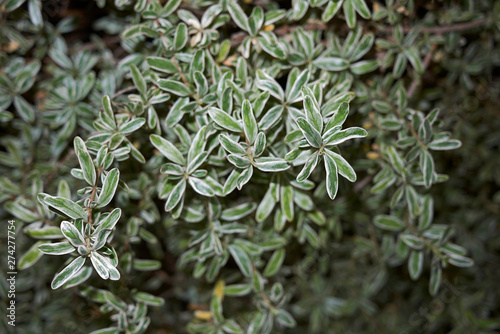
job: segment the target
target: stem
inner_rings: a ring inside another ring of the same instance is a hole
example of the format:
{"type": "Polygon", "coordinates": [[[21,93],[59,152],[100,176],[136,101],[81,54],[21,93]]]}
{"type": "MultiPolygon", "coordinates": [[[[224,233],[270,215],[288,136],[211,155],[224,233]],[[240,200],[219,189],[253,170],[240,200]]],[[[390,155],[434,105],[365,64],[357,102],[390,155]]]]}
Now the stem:
{"type": "Polygon", "coordinates": [[[75,152],[72,148],[60,162],[56,165],[54,172],[53,170],[47,177],[46,183],[49,184],[54,176],[63,165],[70,159],[75,155],[75,152]]]}
{"type": "Polygon", "coordinates": [[[176,62],[175,57],[172,57],[171,60],[172,60],[174,64],[177,68],[182,80],[186,86],[190,87],[190,83],[187,80],[183,73],[181,68],[177,61],[176,62]]]}
{"type": "Polygon", "coordinates": [[[120,90],[114,94],[111,98],[112,99],[113,99],[121,95],[130,91],[132,91],[136,89],[136,87],[135,86],[132,86],[125,88],[121,90],[120,90]]]}
{"type": "MultiPolygon", "coordinates": [[[[411,98],[415,92],[416,89],[421,82],[420,81],[420,76],[416,76],[411,83],[407,93],[407,97],[411,98]]],[[[430,50],[427,54],[424,60],[423,65],[424,72],[428,67],[432,58],[432,56],[437,46],[437,44],[432,44],[430,50]]]]}
{"type": "MultiPolygon", "coordinates": [[[[488,18],[485,18],[474,21],[445,26],[426,27],[420,28],[420,33],[432,33],[441,34],[449,32],[461,31],[470,29],[478,27],[483,25],[488,22],[488,18]]],[[[406,32],[412,29],[405,29],[405,33],[406,32]]]]}
{"type": "Polygon", "coordinates": [[[97,183],[99,179],[101,171],[100,167],[97,172],[96,183],[93,187],[92,192],[90,197],[90,201],[88,209],[88,222],[91,226],[92,224],[92,219],[91,221],[92,211],[92,203],[94,200],[96,194],[97,188],[97,183]]]}

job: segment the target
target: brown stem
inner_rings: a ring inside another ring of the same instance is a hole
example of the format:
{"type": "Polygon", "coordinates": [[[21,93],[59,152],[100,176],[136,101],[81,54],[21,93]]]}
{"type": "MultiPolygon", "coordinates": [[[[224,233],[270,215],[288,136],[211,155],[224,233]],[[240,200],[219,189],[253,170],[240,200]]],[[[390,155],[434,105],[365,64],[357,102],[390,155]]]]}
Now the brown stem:
{"type": "MultiPolygon", "coordinates": [[[[449,32],[460,31],[466,30],[478,27],[483,25],[488,22],[488,18],[484,18],[478,20],[446,26],[424,27],[420,29],[420,33],[430,33],[441,34],[449,32]]],[[[405,32],[411,31],[411,28],[404,28],[405,32]]]]}
{"type": "Polygon", "coordinates": [[[136,87],[135,86],[132,86],[125,88],[121,90],[120,90],[114,94],[111,98],[112,99],[113,99],[121,95],[130,91],[132,91],[136,89],[136,87]]]}
{"type": "Polygon", "coordinates": [[[63,165],[70,159],[75,155],[75,152],[72,148],[61,161],[55,166],[55,170],[50,173],[47,177],[46,183],[49,184],[54,176],[63,165]]]}
{"type": "MultiPolygon", "coordinates": [[[[411,83],[407,93],[407,97],[411,98],[415,92],[416,89],[420,83],[420,76],[416,76],[411,83]]],[[[432,59],[432,56],[437,46],[437,44],[432,44],[431,48],[424,59],[423,66],[424,71],[427,69],[432,59]]]]}
{"type": "Polygon", "coordinates": [[[186,86],[190,87],[190,83],[187,80],[183,73],[181,68],[177,61],[176,61],[174,57],[171,58],[174,64],[177,68],[182,80],[186,86]]]}

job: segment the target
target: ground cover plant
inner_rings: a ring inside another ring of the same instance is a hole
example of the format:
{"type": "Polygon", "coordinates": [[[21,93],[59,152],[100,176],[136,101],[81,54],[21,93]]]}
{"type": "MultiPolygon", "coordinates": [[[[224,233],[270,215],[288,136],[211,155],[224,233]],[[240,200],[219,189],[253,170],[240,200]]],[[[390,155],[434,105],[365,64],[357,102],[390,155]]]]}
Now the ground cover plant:
{"type": "Polygon", "coordinates": [[[499,304],[500,189],[499,126],[500,4],[494,1],[344,0],[137,0],[5,0],[0,2],[0,191],[3,265],[1,273],[2,308],[8,312],[1,320],[2,333],[491,333],[500,329],[499,304]]]}

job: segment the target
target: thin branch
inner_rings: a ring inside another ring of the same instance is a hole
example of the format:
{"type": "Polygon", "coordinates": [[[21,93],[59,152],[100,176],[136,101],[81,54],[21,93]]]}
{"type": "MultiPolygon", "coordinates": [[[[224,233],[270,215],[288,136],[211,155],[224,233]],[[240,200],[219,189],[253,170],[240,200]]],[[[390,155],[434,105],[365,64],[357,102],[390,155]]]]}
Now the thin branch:
{"type": "Polygon", "coordinates": [[[75,153],[74,149],[71,149],[62,160],[59,161],[55,167],[54,171],[53,171],[47,176],[46,183],[49,184],[54,176],[65,163],[75,155],[75,153]]]}
{"type": "MultiPolygon", "coordinates": [[[[446,26],[427,27],[423,27],[420,29],[420,33],[430,33],[441,34],[449,32],[469,30],[478,27],[482,26],[488,22],[488,18],[484,18],[478,20],[446,26]]],[[[405,32],[408,32],[412,28],[404,28],[405,32]]]]}
{"type": "MultiPolygon", "coordinates": [[[[421,82],[421,78],[420,76],[416,76],[411,83],[407,93],[407,97],[411,98],[415,92],[418,86],[421,82]]],[[[427,54],[424,60],[423,65],[424,72],[428,67],[432,59],[433,54],[437,46],[437,44],[432,44],[431,48],[427,54]]]]}
{"type": "Polygon", "coordinates": [[[130,91],[132,91],[136,89],[136,87],[135,86],[132,86],[125,88],[115,93],[111,98],[112,99],[113,99],[121,95],[130,91]]]}

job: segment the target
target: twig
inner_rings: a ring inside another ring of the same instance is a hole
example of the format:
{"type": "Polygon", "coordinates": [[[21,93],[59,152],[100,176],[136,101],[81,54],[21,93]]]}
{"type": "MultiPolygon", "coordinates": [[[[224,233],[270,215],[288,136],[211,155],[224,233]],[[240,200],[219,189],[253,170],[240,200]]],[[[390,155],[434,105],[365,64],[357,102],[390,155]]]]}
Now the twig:
{"type": "MultiPolygon", "coordinates": [[[[416,76],[411,83],[407,93],[407,97],[411,98],[415,92],[416,88],[417,88],[421,81],[421,80],[420,76],[416,76]]],[[[437,46],[436,44],[432,44],[430,49],[425,58],[423,63],[423,67],[424,71],[427,69],[432,59],[432,56],[437,46]]]]}
{"type": "Polygon", "coordinates": [[[175,57],[173,57],[171,58],[174,64],[178,70],[179,74],[180,74],[181,78],[185,85],[189,87],[190,85],[190,84],[187,80],[180,66],[176,60],[175,57]]]}
{"type": "MultiPolygon", "coordinates": [[[[449,32],[460,31],[466,30],[478,27],[483,25],[488,22],[488,18],[485,18],[469,22],[456,24],[447,26],[425,27],[420,28],[420,33],[432,33],[441,34],[449,32]]],[[[411,28],[405,28],[404,31],[407,32],[411,30],[411,28]]]]}
{"type": "Polygon", "coordinates": [[[112,99],[113,99],[121,95],[130,91],[132,91],[136,89],[136,87],[134,86],[130,86],[128,87],[123,89],[115,93],[111,98],[112,99]]]}
{"type": "Polygon", "coordinates": [[[75,153],[74,149],[71,149],[63,159],[60,162],[59,161],[55,167],[54,171],[51,172],[47,177],[46,183],[49,184],[54,176],[63,165],[70,159],[75,155],[75,153]]]}

